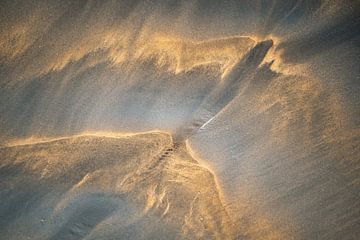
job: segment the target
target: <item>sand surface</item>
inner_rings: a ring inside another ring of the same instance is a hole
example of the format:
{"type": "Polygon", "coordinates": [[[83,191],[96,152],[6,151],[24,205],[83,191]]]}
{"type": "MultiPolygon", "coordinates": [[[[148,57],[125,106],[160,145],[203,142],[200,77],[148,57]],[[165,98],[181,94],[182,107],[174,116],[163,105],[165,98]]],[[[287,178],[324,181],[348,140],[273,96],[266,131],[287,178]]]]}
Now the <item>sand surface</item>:
{"type": "Polygon", "coordinates": [[[313,240],[359,240],[360,234],[360,0],[77,0],[0,0],[0,239],[168,239],[313,240]]]}
{"type": "Polygon", "coordinates": [[[235,227],[224,207],[212,172],[198,163],[188,152],[185,145],[174,145],[170,135],[163,133],[146,133],[129,136],[105,137],[86,135],[53,140],[27,143],[1,148],[0,172],[1,180],[0,235],[6,239],[186,239],[204,238],[209,239],[227,239],[235,237],[235,227]]]}

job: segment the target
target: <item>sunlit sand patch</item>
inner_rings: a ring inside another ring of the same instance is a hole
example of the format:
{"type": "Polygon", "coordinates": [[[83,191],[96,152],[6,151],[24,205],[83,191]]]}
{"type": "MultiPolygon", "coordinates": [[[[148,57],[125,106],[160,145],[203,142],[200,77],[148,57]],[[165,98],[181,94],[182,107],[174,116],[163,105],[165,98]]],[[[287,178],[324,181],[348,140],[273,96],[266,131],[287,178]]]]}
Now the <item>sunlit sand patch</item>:
{"type": "MultiPolygon", "coordinates": [[[[134,216],[139,221],[144,221],[152,219],[159,224],[172,225],[176,234],[195,238],[233,239],[236,234],[236,230],[221,199],[218,187],[212,171],[198,163],[188,152],[189,148],[182,144],[175,147],[169,134],[159,132],[122,134],[106,133],[101,132],[40,141],[28,140],[20,144],[2,148],[1,170],[10,167],[20,168],[23,173],[35,177],[34,184],[38,181],[44,184],[52,183],[52,189],[58,189],[56,195],[60,194],[54,205],[53,210],[49,209],[51,214],[45,217],[50,222],[68,221],[65,225],[53,226],[49,225],[49,230],[60,227],[58,234],[70,234],[73,224],[84,227],[81,234],[88,234],[91,229],[107,228],[122,223],[101,224],[115,219],[117,198],[126,199],[139,209],[134,216]],[[72,212],[81,211],[81,216],[90,213],[85,209],[88,205],[96,208],[101,217],[94,222],[81,224],[81,218],[72,217],[72,212]],[[114,208],[101,210],[107,206],[101,206],[102,200],[113,204],[114,208]],[[65,187],[66,191],[62,193],[60,189],[65,187]]],[[[115,231],[108,228],[107,232],[115,231]]]]}
{"type": "Polygon", "coordinates": [[[37,144],[51,142],[61,140],[73,139],[74,138],[90,136],[97,137],[118,138],[130,137],[133,136],[151,133],[161,133],[161,132],[166,134],[166,132],[158,130],[154,130],[150,131],[137,133],[135,132],[122,132],[100,131],[85,131],[76,135],[62,136],[55,137],[39,136],[33,136],[22,138],[16,139],[12,139],[8,141],[3,145],[6,147],[10,147],[37,144]]]}
{"type": "MultiPolygon", "coordinates": [[[[22,76],[16,76],[20,79],[40,75],[44,75],[50,72],[59,72],[70,64],[79,61],[89,55],[95,55],[100,52],[104,53],[106,57],[98,57],[96,61],[88,61],[88,68],[104,61],[112,62],[114,65],[129,64],[136,66],[139,61],[145,61],[154,60],[159,68],[168,68],[168,70],[177,74],[188,71],[196,67],[205,65],[218,64],[224,73],[234,65],[255,43],[251,36],[232,36],[224,38],[201,40],[186,39],[164,34],[140,34],[134,38],[131,32],[126,29],[118,29],[108,30],[84,40],[79,39],[77,45],[68,43],[66,48],[61,47],[61,39],[55,45],[54,49],[45,49],[40,56],[41,60],[36,67],[31,62],[22,71],[22,76]],[[59,52],[53,53],[58,48],[59,52]]],[[[20,41],[30,44],[22,37],[17,40],[16,35],[19,34],[15,31],[14,33],[9,33],[17,44],[18,52],[13,54],[19,55],[26,50],[27,46],[20,41]]],[[[4,47],[0,48],[0,50],[6,51],[8,43],[4,43],[4,47]]]]}

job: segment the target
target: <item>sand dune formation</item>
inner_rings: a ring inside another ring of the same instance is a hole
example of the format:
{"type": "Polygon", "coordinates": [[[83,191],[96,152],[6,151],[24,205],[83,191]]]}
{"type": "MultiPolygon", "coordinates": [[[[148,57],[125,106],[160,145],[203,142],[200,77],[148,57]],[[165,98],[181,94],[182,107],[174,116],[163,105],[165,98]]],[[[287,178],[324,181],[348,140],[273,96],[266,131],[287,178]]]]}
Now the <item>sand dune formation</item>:
{"type": "Polygon", "coordinates": [[[0,239],[276,239],[360,239],[360,106],[359,95],[360,31],[360,1],[281,1],[201,1],[67,0],[63,1],[51,0],[42,1],[4,0],[0,5],[0,239]]]}

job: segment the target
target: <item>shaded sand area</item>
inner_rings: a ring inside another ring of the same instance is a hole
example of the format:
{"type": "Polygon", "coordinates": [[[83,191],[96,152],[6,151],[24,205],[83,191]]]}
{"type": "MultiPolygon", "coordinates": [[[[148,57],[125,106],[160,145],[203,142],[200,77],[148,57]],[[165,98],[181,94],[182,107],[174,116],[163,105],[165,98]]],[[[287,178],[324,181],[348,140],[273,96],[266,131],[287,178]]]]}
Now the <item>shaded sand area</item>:
{"type": "Polygon", "coordinates": [[[1,200],[0,213],[0,235],[5,239],[200,239],[236,239],[235,226],[229,217],[222,203],[220,194],[212,172],[200,165],[189,153],[185,144],[174,144],[169,134],[152,132],[149,133],[111,136],[91,135],[84,135],[36,142],[32,141],[19,142],[0,149],[1,160],[0,165],[0,196],[1,200]]]}

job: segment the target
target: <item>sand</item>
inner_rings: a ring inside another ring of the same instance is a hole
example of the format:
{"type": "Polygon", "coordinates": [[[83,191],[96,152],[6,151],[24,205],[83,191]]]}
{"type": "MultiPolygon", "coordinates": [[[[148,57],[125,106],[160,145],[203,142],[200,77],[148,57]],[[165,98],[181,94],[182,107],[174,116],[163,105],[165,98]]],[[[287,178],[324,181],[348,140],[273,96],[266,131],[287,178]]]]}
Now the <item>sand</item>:
{"type": "Polygon", "coordinates": [[[225,209],[212,172],[198,163],[189,153],[185,144],[174,144],[170,135],[163,133],[146,133],[130,136],[105,137],[86,135],[26,143],[5,147],[0,149],[1,163],[0,174],[1,178],[0,235],[6,239],[199,239],[235,239],[235,227],[225,209]]]}

